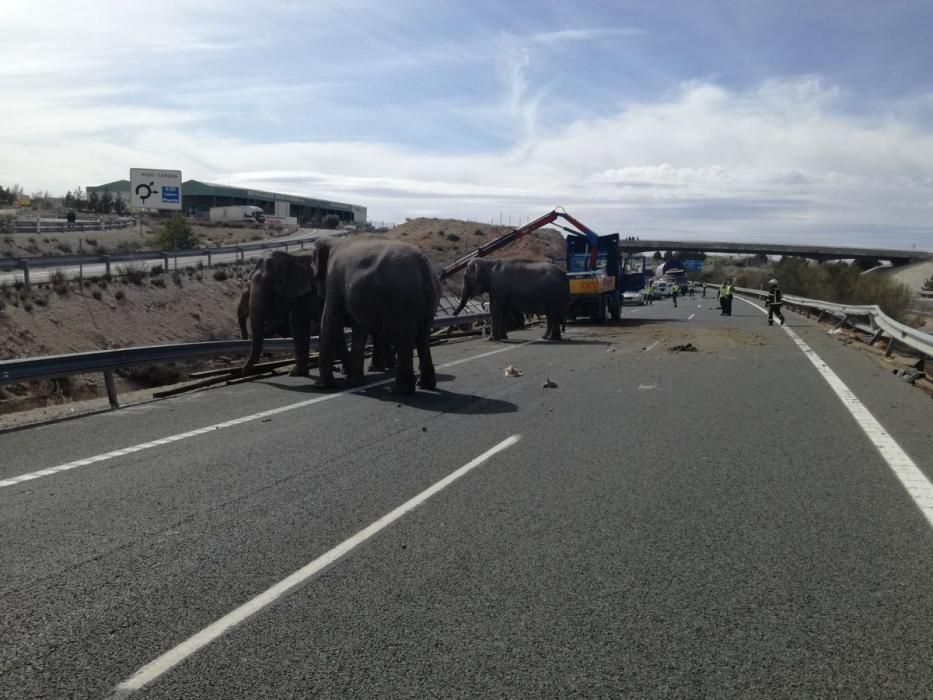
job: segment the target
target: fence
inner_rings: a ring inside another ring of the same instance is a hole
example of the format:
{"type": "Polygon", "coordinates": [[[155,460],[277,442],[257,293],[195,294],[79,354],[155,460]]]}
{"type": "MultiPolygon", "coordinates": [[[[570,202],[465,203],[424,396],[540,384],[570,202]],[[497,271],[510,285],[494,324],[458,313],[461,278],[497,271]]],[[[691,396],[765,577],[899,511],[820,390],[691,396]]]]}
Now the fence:
{"type": "MultiPolygon", "coordinates": [[[[0,273],[20,273],[28,290],[34,280],[31,271],[39,269],[45,269],[47,279],[50,270],[77,273],[82,276],[86,273],[85,268],[96,268],[100,274],[112,275],[116,265],[120,263],[151,262],[159,262],[168,270],[170,260],[174,260],[176,270],[179,259],[186,260],[190,265],[205,264],[209,267],[215,263],[242,261],[266,250],[283,249],[287,252],[289,248],[302,250],[313,238],[299,240],[246,243],[234,246],[172,251],[143,251],[106,255],[58,256],[0,259],[0,273]]],[[[334,237],[345,235],[337,232],[334,237]]]]}
{"type": "Polygon", "coordinates": [[[61,233],[123,229],[136,225],[132,219],[109,219],[79,220],[73,223],[69,223],[63,219],[45,219],[37,217],[33,219],[25,219],[19,218],[11,220],[4,226],[0,225],[0,229],[9,233],[35,233],[39,234],[57,232],[61,233]]]}
{"type": "MultiPolygon", "coordinates": [[[[817,321],[821,321],[827,316],[837,319],[836,327],[841,328],[848,325],[870,336],[867,344],[871,345],[886,337],[888,341],[885,353],[889,357],[897,342],[927,357],[933,357],[933,336],[905,325],[889,317],[876,305],[850,305],[840,304],[790,295],[783,295],[783,303],[808,317],[814,313],[818,315],[817,321]],[[868,323],[859,323],[856,319],[865,319],[868,323]]],[[[742,288],[734,288],[739,293],[765,300],[769,294],[765,291],[742,288]]]]}
{"type": "MultiPolygon", "coordinates": [[[[66,377],[78,374],[103,372],[110,405],[114,408],[119,407],[113,374],[117,369],[229,354],[248,354],[251,348],[251,340],[226,340],[128,348],[0,361],[0,385],[66,377]]],[[[481,311],[457,316],[444,315],[435,317],[434,328],[468,325],[488,319],[488,314],[481,311]]],[[[264,352],[287,352],[293,349],[292,339],[264,339],[264,352]]],[[[317,350],[319,338],[311,337],[311,350],[317,350]]],[[[473,309],[480,308],[478,304],[472,303],[473,309]]]]}

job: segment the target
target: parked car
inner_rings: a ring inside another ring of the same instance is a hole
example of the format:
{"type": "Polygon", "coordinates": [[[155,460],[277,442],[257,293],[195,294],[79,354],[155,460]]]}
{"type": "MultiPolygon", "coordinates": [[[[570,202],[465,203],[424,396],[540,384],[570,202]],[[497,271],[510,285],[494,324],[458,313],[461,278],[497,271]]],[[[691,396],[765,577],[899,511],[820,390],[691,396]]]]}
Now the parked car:
{"type": "Polygon", "coordinates": [[[646,298],[645,289],[639,290],[628,290],[623,292],[622,299],[623,305],[628,304],[642,305],[646,303],[646,298]]]}

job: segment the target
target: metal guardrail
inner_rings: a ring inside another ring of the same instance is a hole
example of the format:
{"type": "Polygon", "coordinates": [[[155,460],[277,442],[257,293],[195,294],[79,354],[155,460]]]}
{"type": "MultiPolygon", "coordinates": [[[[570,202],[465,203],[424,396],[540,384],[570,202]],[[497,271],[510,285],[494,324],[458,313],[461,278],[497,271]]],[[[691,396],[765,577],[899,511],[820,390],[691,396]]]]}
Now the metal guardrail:
{"type": "Polygon", "coordinates": [[[8,233],[34,233],[39,234],[56,232],[61,233],[110,230],[128,228],[135,225],[135,221],[128,219],[112,219],[78,220],[73,223],[69,223],[63,219],[45,219],[39,217],[30,219],[14,219],[5,225],[8,233]]]}
{"type": "MultiPolygon", "coordinates": [[[[889,317],[876,305],[854,305],[840,304],[791,295],[783,295],[783,304],[804,309],[818,313],[820,321],[827,314],[839,319],[837,327],[849,325],[872,335],[869,344],[873,344],[887,335],[888,341],[886,355],[890,355],[893,349],[894,343],[898,342],[928,357],[933,357],[933,335],[912,328],[889,317]],[[852,318],[867,318],[869,325],[854,323],[852,318]]],[[[736,287],[736,292],[760,298],[767,298],[767,292],[759,290],[736,287]]],[[[708,285],[715,289],[719,289],[714,285],[708,285]]]]}
{"type": "MultiPolygon", "coordinates": [[[[117,369],[228,354],[247,354],[251,348],[251,340],[226,340],[137,347],[0,361],[0,385],[66,377],[78,374],[103,372],[111,406],[118,407],[113,372],[117,369]]],[[[489,313],[476,312],[456,316],[446,315],[435,317],[434,328],[467,325],[488,319],[489,313]]],[[[293,349],[292,339],[264,339],[264,352],[287,352],[293,349]]],[[[314,335],[311,339],[310,350],[318,349],[318,337],[314,335]]]]}

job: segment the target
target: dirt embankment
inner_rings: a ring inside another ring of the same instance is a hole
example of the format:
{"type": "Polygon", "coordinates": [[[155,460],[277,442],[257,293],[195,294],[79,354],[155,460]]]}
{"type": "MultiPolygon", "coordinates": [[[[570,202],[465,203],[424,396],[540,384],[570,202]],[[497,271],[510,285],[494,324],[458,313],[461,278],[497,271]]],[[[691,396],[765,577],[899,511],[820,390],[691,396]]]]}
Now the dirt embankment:
{"type": "MultiPolygon", "coordinates": [[[[249,261],[242,264],[209,269],[186,268],[175,273],[147,274],[135,284],[123,278],[72,280],[60,280],[34,286],[30,292],[12,285],[0,285],[0,360],[125,347],[239,338],[235,305],[255,262],[249,261]]],[[[511,229],[455,220],[433,219],[414,219],[381,235],[387,238],[407,241],[422,248],[435,264],[444,265],[511,229]]],[[[61,380],[0,387],[0,414],[102,395],[104,386],[100,375],[92,374],[61,380]]],[[[500,251],[495,256],[524,257],[542,260],[563,258],[564,248],[560,235],[554,230],[536,232],[500,251]]],[[[136,368],[119,374],[118,389],[122,392],[177,381],[189,367],[136,368]]],[[[110,246],[139,233],[126,231],[106,232],[110,246]]],[[[233,229],[238,237],[255,235],[250,229],[233,229]]],[[[459,281],[453,279],[446,289],[449,294],[459,289],[459,281]]],[[[240,363],[243,357],[219,358],[220,363],[240,363]]]]}
{"type": "MultiPolygon", "coordinates": [[[[0,236],[0,257],[13,258],[35,256],[92,255],[102,255],[114,253],[128,253],[153,249],[153,235],[162,226],[159,219],[143,219],[142,226],[100,231],[33,232],[5,233],[0,236]]],[[[216,225],[203,223],[191,225],[201,247],[213,247],[233,245],[283,236],[295,232],[297,227],[251,225],[247,223],[216,225]]]]}

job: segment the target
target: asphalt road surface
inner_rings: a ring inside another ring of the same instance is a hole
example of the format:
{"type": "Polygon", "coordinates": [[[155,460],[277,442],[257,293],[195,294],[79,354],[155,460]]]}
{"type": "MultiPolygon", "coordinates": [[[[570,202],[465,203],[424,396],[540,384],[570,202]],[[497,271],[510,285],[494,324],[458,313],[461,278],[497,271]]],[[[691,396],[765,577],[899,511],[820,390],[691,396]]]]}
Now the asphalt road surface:
{"type": "Polygon", "coordinates": [[[395,398],[380,374],[366,390],[316,394],[305,379],[277,377],[0,435],[0,597],[0,696],[193,698],[322,697],[933,697],[933,500],[923,503],[933,471],[933,405],[927,395],[896,379],[870,356],[789,312],[789,330],[768,326],[758,308],[736,300],[734,317],[721,317],[712,299],[688,298],[626,309],[620,325],[602,328],[570,325],[563,343],[537,341],[541,328],[514,333],[508,344],[469,339],[434,348],[440,391],[395,398]],[[697,352],[668,349],[690,342],[697,352]]]}

